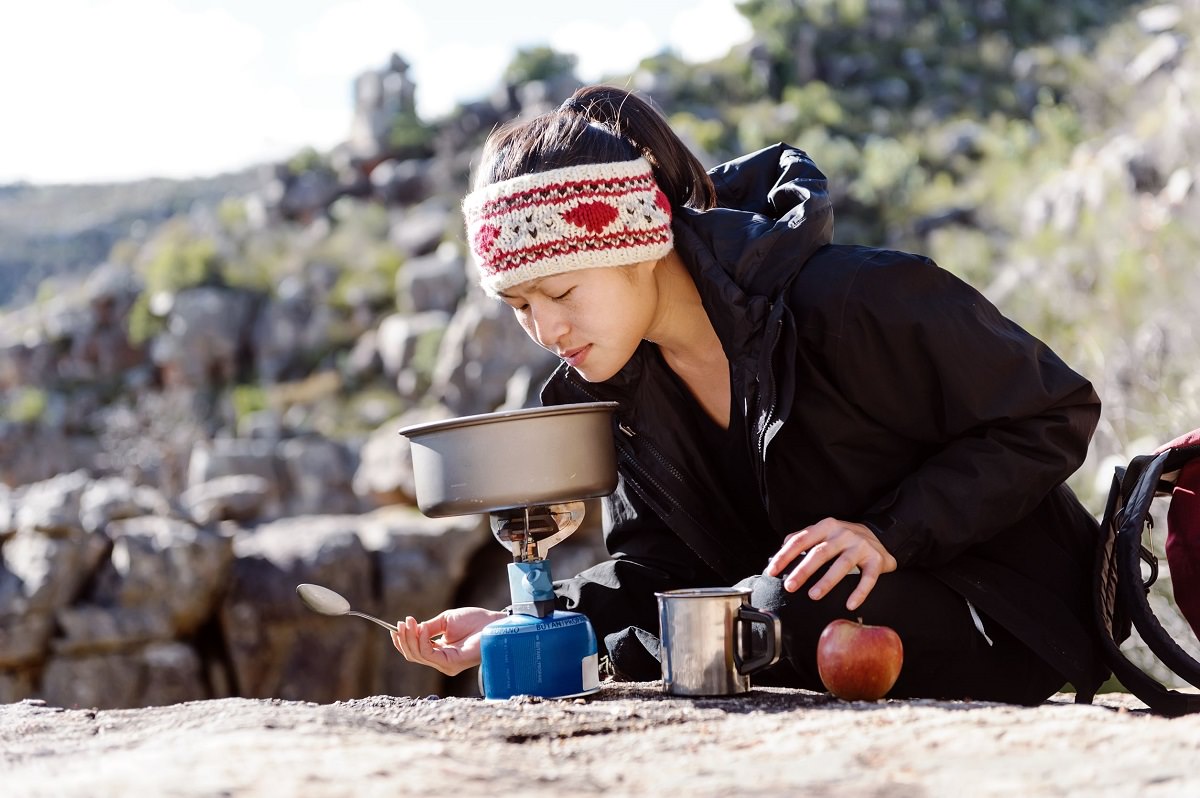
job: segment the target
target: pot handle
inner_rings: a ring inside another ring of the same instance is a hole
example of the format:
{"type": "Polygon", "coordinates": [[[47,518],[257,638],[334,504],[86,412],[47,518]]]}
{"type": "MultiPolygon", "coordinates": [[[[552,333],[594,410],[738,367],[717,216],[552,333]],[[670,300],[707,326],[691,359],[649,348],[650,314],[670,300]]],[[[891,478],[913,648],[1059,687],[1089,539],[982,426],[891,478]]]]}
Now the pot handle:
{"type": "Polygon", "coordinates": [[[781,621],[774,612],[759,610],[746,606],[741,606],[738,610],[736,622],[742,624],[743,632],[741,637],[742,645],[734,650],[734,660],[739,674],[748,675],[775,664],[780,658],[781,621]],[[766,633],[764,637],[764,651],[754,653],[754,638],[751,627],[754,622],[763,623],[766,627],[766,633]],[[738,648],[750,653],[745,660],[739,655],[738,648]]]}

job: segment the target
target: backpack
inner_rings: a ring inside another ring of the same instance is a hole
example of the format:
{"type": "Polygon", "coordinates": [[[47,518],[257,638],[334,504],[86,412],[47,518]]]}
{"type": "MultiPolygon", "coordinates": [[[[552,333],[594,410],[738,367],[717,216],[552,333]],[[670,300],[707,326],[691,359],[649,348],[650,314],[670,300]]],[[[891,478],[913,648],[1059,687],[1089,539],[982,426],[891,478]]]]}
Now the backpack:
{"type": "Polygon", "coordinates": [[[1147,599],[1150,587],[1158,577],[1158,559],[1143,542],[1143,535],[1153,528],[1151,508],[1156,498],[1168,498],[1166,553],[1177,608],[1194,631],[1200,636],[1200,428],[1166,444],[1152,454],[1134,457],[1125,468],[1117,468],[1103,514],[1095,575],[1095,616],[1105,662],[1122,685],[1148,705],[1153,712],[1171,717],[1200,711],[1200,695],[1170,690],[1130,660],[1118,648],[1134,627],[1153,654],[1170,670],[1194,686],[1200,687],[1200,663],[1180,647],[1157,619],[1147,599]],[[1148,579],[1142,576],[1143,563],[1150,569],[1148,579]]]}

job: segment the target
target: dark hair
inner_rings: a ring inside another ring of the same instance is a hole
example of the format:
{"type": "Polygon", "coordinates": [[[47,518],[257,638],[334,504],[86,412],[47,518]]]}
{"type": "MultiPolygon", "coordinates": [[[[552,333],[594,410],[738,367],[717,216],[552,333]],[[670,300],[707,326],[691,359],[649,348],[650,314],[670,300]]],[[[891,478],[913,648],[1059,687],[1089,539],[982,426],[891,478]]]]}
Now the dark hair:
{"type": "Polygon", "coordinates": [[[669,126],[662,114],[648,102],[629,91],[607,86],[587,86],[579,89],[558,108],[527,121],[514,120],[496,129],[488,138],[474,183],[476,189],[521,175],[586,164],[628,161],[643,155],[651,163],[656,181],[674,208],[685,206],[705,210],[715,206],[715,189],[703,166],[669,126]]]}

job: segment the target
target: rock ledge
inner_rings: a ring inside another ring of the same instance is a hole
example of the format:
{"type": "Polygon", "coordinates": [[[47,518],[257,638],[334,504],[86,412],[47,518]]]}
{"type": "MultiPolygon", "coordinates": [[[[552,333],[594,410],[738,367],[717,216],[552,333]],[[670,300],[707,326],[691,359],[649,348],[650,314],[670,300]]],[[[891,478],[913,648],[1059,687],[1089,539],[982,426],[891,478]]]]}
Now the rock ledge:
{"type": "Polygon", "coordinates": [[[977,702],[916,701],[846,702],[799,690],[757,688],[742,698],[683,699],[662,695],[659,683],[609,683],[595,697],[563,701],[379,696],[329,704],[232,698],[129,710],[62,709],[31,701],[0,706],[0,766],[6,796],[93,796],[137,794],[269,796],[478,795],[662,795],[674,790],[697,796],[809,794],[824,796],[1009,796],[1013,795],[1186,796],[1200,795],[1200,717],[1158,718],[1129,696],[1108,694],[1087,707],[1062,694],[1035,709],[977,702]]]}

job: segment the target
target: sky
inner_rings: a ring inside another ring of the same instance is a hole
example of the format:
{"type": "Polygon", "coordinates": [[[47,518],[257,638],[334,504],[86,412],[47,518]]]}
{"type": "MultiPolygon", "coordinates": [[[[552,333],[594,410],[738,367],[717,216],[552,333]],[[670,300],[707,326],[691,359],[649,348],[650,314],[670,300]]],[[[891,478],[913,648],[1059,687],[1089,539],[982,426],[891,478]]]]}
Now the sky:
{"type": "Polygon", "coordinates": [[[0,183],[83,183],[210,175],[288,157],[308,145],[324,151],[347,137],[351,120],[353,79],[365,70],[382,68],[396,51],[410,64],[420,116],[431,120],[451,109],[456,101],[482,99],[498,85],[499,77],[518,49],[544,44],[578,57],[577,74],[585,81],[631,72],[640,59],[670,47],[689,62],[716,58],[750,37],[750,28],[729,0],[605,0],[601,3],[577,3],[564,0],[92,0],[39,0],[9,4],[0,23],[0,183]]]}

